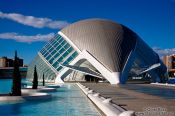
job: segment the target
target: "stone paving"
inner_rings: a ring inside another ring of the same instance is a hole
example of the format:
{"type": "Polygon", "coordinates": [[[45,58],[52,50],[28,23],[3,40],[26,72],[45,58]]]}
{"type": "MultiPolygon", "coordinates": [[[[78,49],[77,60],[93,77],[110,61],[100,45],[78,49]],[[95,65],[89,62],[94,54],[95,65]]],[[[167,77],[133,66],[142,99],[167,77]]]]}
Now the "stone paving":
{"type": "Polygon", "coordinates": [[[175,87],[168,87],[156,85],[148,84],[127,84],[123,85],[113,86],[108,83],[80,83],[92,89],[97,92],[99,92],[102,96],[107,97],[111,97],[114,103],[115,103],[122,106],[124,108],[128,110],[133,110],[140,113],[141,111],[141,113],[149,111],[151,112],[155,111],[160,113],[160,112],[172,114],[170,115],[175,116],[175,87]]]}

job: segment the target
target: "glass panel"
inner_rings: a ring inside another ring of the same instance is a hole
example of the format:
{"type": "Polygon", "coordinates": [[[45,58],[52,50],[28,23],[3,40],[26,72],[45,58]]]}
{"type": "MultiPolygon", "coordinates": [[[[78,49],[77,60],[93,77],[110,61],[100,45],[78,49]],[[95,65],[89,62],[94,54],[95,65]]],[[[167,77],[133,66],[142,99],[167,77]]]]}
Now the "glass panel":
{"type": "Polygon", "coordinates": [[[59,66],[58,62],[55,62],[53,65],[54,68],[57,68],[59,66]]]}
{"type": "Polygon", "coordinates": [[[73,60],[73,57],[70,57],[65,61],[69,62],[73,60]]]}
{"type": "Polygon", "coordinates": [[[47,51],[44,55],[45,58],[49,53],[47,51]]]}
{"type": "Polygon", "coordinates": [[[71,53],[73,50],[73,48],[71,47],[66,51],[69,53],[71,53]]]}
{"type": "Polygon", "coordinates": [[[62,47],[66,42],[65,40],[61,43],[62,47]]]}
{"type": "Polygon", "coordinates": [[[62,55],[64,58],[70,53],[67,52],[66,52],[62,55]]]}
{"type": "Polygon", "coordinates": [[[52,46],[51,49],[48,51],[50,52],[54,50],[54,48],[52,46]]]}
{"type": "Polygon", "coordinates": [[[61,44],[58,46],[57,46],[56,50],[58,50],[62,47],[61,44]]]}
{"type": "Polygon", "coordinates": [[[48,61],[51,57],[51,56],[50,53],[46,58],[48,61]]]}
{"type": "Polygon", "coordinates": [[[52,50],[54,51],[50,54],[54,55],[56,52],[56,50],[52,50]]]}
{"type": "Polygon", "coordinates": [[[64,59],[63,58],[62,56],[56,61],[60,62],[64,59]]]}
{"type": "Polygon", "coordinates": [[[54,59],[55,58],[51,58],[49,62],[51,65],[53,63],[54,59]]]}
{"type": "Polygon", "coordinates": [[[60,43],[65,39],[61,38],[59,38],[61,39],[57,42],[60,43]]]}
{"type": "Polygon", "coordinates": [[[55,49],[59,44],[58,42],[54,45],[55,49]]]}
{"type": "Polygon", "coordinates": [[[60,71],[62,69],[61,65],[57,70],[58,71],[60,71]]]}
{"type": "Polygon", "coordinates": [[[73,59],[74,58],[79,54],[75,51],[73,54],[72,54],[73,59]]]}
{"type": "Polygon", "coordinates": [[[67,43],[64,47],[66,49],[70,47],[71,46],[67,43]]]}
{"type": "Polygon", "coordinates": [[[69,64],[70,60],[68,63],[67,59],[63,64],[69,64]]]}
{"type": "Polygon", "coordinates": [[[61,36],[58,36],[57,39],[57,43],[60,39],[61,41],[61,36]]]}
{"type": "Polygon", "coordinates": [[[52,47],[50,44],[47,49],[46,47],[46,50],[49,51],[52,47]]]}
{"type": "Polygon", "coordinates": [[[59,52],[59,53],[63,53],[65,50],[63,47],[59,52]]]}
{"type": "Polygon", "coordinates": [[[57,58],[60,54],[59,55],[58,51],[54,57],[55,58],[57,58]]]}

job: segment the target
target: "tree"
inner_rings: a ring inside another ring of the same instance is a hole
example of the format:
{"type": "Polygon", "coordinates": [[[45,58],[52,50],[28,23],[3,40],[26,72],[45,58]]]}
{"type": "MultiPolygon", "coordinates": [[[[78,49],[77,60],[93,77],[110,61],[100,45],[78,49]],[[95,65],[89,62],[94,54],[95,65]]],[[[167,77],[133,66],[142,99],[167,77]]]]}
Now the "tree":
{"type": "Polygon", "coordinates": [[[37,73],[36,66],[35,64],[34,73],[33,84],[32,89],[37,89],[38,85],[38,78],[37,73]]]}
{"type": "Polygon", "coordinates": [[[43,86],[45,86],[45,82],[44,73],[43,74],[43,86]]]}
{"type": "Polygon", "coordinates": [[[12,90],[11,95],[14,96],[21,96],[21,77],[19,69],[19,58],[17,56],[17,51],[15,51],[14,65],[13,76],[12,90]]]}

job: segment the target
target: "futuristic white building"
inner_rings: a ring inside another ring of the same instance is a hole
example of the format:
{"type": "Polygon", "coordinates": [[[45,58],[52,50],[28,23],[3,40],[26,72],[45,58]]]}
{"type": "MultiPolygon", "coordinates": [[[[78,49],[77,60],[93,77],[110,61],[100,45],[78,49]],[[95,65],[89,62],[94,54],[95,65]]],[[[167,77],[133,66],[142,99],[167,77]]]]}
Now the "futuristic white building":
{"type": "Polygon", "coordinates": [[[155,69],[151,70],[148,69],[147,73],[152,77],[153,81],[159,81],[159,78],[163,76],[166,72],[166,68],[162,62],[157,54],[144,42],[138,36],[138,35],[126,27],[122,25],[108,20],[98,19],[89,19],[74,23],[64,28],[60,31],[45,45],[32,62],[29,66],[27,76],[29,79],[33,79],[33,74],[34,66],[36,65],[38,73],[39,78],[42,79],[43,73],[47,79],[56,83],[62,83],[65,79],[69,80],[71,73],[76,71],[80,74],[76,76],[82,77],[87,74],[94,76],[98,78],[104,78],[112,84],[125,83],[130,76],[138,74],[137,69],[139,70],[143,67],[148,67],[157,63],[161,65],[155,69]]]}

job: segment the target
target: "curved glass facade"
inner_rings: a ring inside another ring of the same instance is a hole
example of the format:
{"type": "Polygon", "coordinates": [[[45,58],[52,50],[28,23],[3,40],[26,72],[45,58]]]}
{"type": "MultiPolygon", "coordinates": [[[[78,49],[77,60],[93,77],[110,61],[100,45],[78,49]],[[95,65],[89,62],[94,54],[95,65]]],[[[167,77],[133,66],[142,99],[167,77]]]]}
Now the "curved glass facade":
{"type": "Polygon", "coordinates": [[[38,79],[40,81],[42,81],[43,73],[45,76],[45,80],[54,80],[56,76],[56,73],[45,63],[39,55],[37,55],[29,66],[28,69],[27,75],[27,79],[31,81],[33,80],[33,76],[35,64],[37,69],[38,79]]]}
{"type": "Polygon", "coordinates": [[[56,76],[63,68],[60,64],[60,63],[64,64],[68,64],[74,59],[75,59],[78,54],[78,52],[62,37],[58,34],[56,34],[55,37],[50,40],[39,52],[37,56],[29,66],[27,74],[27,76],[29,79],[34,77],[33,76],[34,66],[36,65],[39,77],[39,79],[43,79],[42,78],[41,74],[46,73],[47,80],[54,80],[56,76]]]}
{"type": "Polygon", "coordinates": [[[162,63],[159,58],[158,54],[155,53],[147,44],[143,42],[144,41],[138,38],[137,43],[136,49],[135,52],[135,59],[132,65],[128,76],[129,78],[133,77],[137,77],[137,76],[145,78],[147,74],[148,75],[149,73],[149,78],[146,79],[152,79],[152,82],[156,82],[161,75],[164,75],[166,72],[166,68],[162,63]],[[140,71],[141,72],[145,67],[145,69],[154,64],[157,64],[155,63],[159,63],[162,65],[158,68],[143,74],[142,75],[138,75],[140,71]]]}

